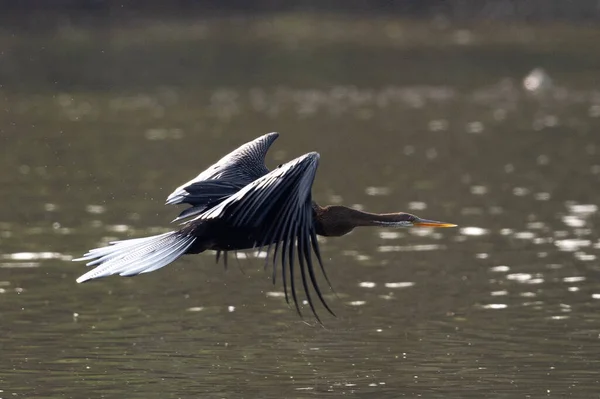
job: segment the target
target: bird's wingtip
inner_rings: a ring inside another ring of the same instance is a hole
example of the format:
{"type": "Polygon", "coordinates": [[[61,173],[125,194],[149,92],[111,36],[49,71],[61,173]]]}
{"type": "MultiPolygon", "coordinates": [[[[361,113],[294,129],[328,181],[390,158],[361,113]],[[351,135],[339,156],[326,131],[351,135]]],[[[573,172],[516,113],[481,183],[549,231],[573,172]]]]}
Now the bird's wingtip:
{"type": "Polygon", "coordinates": [[[179,198],[178,197],[180,196],[178,196],[175,191],[174,193],[170,194],[167,198],[165,202],[165,205],[170,205],[175,203],[179,198]]]}
{"type": "Polygon", "coordinates": [[[270,145],[281,135],[277,132],[272,132],[265,134],[254,140],[257,141],[262,141],[262,142],[266,141],[270,147],[270,145]]]}
{"type": "Polygon", "coordinates": [[[312,151],[314,152],[308,152],[310,153],[306,154],[306,157],[311,159],[314,160],[320,160],[320,154],[318,152],[312,151]]]}

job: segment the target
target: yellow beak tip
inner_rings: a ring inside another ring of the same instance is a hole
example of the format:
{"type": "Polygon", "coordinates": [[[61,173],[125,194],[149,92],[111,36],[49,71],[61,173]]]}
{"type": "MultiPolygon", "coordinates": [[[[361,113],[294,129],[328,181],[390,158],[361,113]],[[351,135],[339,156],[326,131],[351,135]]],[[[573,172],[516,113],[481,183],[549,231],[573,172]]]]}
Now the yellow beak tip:
{"type": "Polygon", "coordinates": [[[448,228],[457,227],[457,225],[455,224],[439,222],[418,222],[413,225],[416,227],[429,227],[444,228],[448,228]]]}

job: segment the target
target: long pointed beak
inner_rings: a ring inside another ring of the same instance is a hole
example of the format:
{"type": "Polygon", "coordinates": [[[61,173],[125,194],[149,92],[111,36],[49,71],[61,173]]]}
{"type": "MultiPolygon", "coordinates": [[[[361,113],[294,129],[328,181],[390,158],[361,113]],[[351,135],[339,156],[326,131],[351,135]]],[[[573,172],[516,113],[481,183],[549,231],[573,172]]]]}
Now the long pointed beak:
{"type": "Polygon", "coordinates": [[[423,219],[417,219],[413,224],[413,226],[418,227],[433,227],[440,228],[457,227],[457,225],[455,224],[429,220],[423,219]]]}

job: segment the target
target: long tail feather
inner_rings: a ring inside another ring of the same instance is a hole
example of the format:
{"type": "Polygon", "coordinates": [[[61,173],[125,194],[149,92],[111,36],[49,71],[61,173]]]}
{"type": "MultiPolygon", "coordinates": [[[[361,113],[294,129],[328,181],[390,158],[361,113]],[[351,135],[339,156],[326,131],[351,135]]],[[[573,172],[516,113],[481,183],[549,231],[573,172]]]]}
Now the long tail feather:
{"type": "Polygon", "coordinates": [[[176,232],[171,232],[155,236],[111,242],[109,246],[91,250],[82,257],[73,261],[88,261],[87,266],[97,266],[75,280],[80,283],[93,279],[116,274],[123,276],[131,276],[156,270],[167,265],[184,254],[197,238],[176,232]]]}

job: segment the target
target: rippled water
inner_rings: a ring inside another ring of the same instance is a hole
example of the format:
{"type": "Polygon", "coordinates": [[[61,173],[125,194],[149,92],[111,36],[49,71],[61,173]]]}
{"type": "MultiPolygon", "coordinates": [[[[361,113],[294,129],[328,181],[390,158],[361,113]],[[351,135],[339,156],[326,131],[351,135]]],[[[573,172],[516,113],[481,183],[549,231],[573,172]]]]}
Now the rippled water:
{"type": "Polygon", "coordinates": [[[331,22],[283,17],[270,20],[229,20],[183,24],[179,31],[172,26],[152,25],[67,30],[45,38],[34,34],[4,35],[0,117],[0,321],[0,397],[334,397],[353,394],[359,397],[591,397],[599,391],[600,292],[598,186],[600,182],[600,90],[596,74],[600,62],[593,30],[571,27],[495,27],[494,32],[388,20],[336,20],[331,22]],[[235,146],[271,130],[282,133],[267,157],[270,167],[310,150],[322,155],[313,195],[319,203],[339,203],[377,212],[407,210],[421,216],[460,224],[459,229],[358,229],[346,237],[322,239],[322,249],[335,291],[326,296],[338,317],[323,316],[324,326],[300,318],[286,304],[279,284],[273,286],[256,253],[240,254],[225,272],[210,253],[187,257],[160,271],[129,279],[116,277],[78,286],[74,281],[86,268],[68,260],[111,240],[166,232],[178,210],[162,205],[168,193],[235,146]]]}

